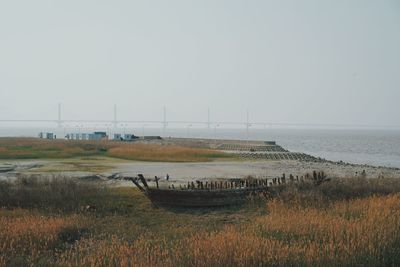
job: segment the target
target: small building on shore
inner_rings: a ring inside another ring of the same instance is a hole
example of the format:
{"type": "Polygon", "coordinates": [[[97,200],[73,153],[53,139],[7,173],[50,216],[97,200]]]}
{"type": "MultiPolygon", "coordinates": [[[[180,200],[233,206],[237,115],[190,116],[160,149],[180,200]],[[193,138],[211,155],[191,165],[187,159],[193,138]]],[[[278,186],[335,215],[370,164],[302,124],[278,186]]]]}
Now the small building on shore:
{"type": "Polygon", "coordinates": [[[48,132],[40,132],[38,135],[39,138],[42,139],[46,139],[51,140],[56,139],[56,135],[54,133],[48,132]]]}
{"type": "Polygon", "coordinates": [[[108,138],[107,133],[105,132],[96,132],[92,133],[68,133],[65,137],[66,139],[71,140],[94,140],[92,141],[101,140],[107,140],[108,138]]]}
{"type": "Polygon", "coordinates": [[[118,141],[133,141],[137,139],[139,139],[139,137],[133,134],[122,134],[116,133],[115,135],[114,133],[113,140],[118,141]]]}

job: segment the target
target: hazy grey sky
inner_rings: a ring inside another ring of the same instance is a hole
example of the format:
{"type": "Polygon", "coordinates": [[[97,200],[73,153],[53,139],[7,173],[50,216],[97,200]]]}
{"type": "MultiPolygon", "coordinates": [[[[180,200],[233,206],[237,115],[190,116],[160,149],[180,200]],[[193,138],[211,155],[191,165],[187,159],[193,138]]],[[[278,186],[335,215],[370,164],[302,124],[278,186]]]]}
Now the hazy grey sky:
{"type": "Polygon", "coordinates": [[[400,1],[365,0],[299,1],[204,1],[82,1],[31,1],[5,0],[0,2],[0,118],[56,118],[57,102],[63,103],[63,118],[112,118],[113,103],[119,104],[119,119],[161,119],[163,105],[167,106],[169,118],[179,120],[206,120],[208,106],[213,120],[245,120],[247,108],[253,121],[263,121],[301,123],[322,123],[390,125],[400,125],[400,1]]]}

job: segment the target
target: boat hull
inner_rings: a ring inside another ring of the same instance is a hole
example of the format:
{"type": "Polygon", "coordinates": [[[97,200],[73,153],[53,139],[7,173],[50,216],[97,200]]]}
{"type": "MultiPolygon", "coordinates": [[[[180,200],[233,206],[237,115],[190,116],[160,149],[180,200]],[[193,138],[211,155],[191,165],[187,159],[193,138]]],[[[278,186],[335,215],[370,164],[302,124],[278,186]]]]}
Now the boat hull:
{"type": "Polygon", "coordinates": [[[241,204],[245,202],[248,196],[253,193],[265,191],[265,188],[245,188],[239,189],[207,190],[177,190],[155,189],[150,189],[146,192],[146,196],[151,200],[153,204],[160,206],[194,207],[209,207],[233,205],[241,204]]]}

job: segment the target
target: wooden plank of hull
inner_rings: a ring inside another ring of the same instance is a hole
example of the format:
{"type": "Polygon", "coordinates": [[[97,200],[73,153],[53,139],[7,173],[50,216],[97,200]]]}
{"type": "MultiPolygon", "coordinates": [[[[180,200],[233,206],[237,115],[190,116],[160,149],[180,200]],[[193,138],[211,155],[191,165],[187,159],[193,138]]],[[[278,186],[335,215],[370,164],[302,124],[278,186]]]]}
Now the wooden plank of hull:
{"type": "Polygon", "coordinates": [[[245,189],[219,190],[175,190],[151,189],[146,192],[147,197],[156,205],[165,206],[195,207],[201,207],[224,206],[229,205],[240,204],[244,202],[249,194],[253,192],[262,191],[266,188],[243,188],[245,189]]]}

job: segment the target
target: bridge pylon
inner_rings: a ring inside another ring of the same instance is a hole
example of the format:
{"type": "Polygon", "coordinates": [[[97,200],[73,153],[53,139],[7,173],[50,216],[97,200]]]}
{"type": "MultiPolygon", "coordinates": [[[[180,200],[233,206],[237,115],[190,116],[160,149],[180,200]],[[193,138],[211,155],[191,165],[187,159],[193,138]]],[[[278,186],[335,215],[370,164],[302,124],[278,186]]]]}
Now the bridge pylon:
{"type": "Polygon", "coordinates": [[[112,123],[113,123],[115,129],[116,127],[117,129],[118,124],[117,117],[117,106],[118,105],[114,104],[114,119],[112,123]]]}
{"type": "Polygon", "coordinates": [[[59,103],[58,106],[58,118],[56,122],[57,122],[57,127],[61,128],[62,127],[61,112],[61,103],[59,103]]]}

